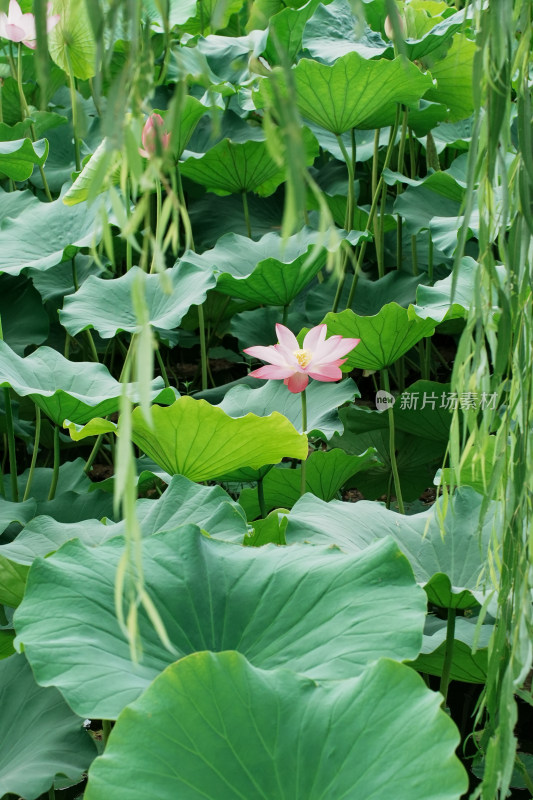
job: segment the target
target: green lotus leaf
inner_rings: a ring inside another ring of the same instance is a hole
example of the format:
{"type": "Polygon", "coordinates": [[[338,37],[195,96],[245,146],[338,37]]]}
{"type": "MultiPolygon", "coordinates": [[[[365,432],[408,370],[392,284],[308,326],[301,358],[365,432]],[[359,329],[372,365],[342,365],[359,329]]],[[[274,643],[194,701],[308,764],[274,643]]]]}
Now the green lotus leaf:
{"type": "Polygon", "coordinates": [[[28,138],[11,141],[0,141],[0,172],[15,181],[26,181],[31,175],[35,165],[42,166],[45,162],[48,155],[48,142],[45,138],[34,142],[28,138]]]}
{"type": "Polygon", "coordinates": [[[49,320],[48,315],[42,304],[41,297],[30,281],[20,276],[16,277],[4,274],[0,276],[0,316],[2,327],[3,340],[19,355],[23,355],[27,345],[33,344],[38,345],[45,341],[49,333],[49,320]]]}
{"type": "MultiPolygon", "coordinates": [[[[0,386],[10,386],[20,396],[28,396],[58,425],[62,425],[65,419],[80,424],[86,423],[97,416],[106,416],[118,410],[123,389],[122,384],[115,380],[103,364],[95,363],[82,363],[67,360],[55,350],[47,347],[41,347],[25,358],[20,358],[4,342],[0,341],[0,386]]],[[[157,379],[152,383],[154,399],[162,394],[163,383],[161,379],[157,379]]],[[[129,390],[132,400],[136,397],[132,385],[129,390]]]]}
{"type": "Polygon", "coordinates": [[[29,267],[45,270],[59,263],[63,258],[65,250],[70,247],[78,249],[98,242],[101,234],[101,206],[96,201],[89,206],[84,202],[72,207],[65,206],[60,198],[52,202],[41,202],[29,191],[0,194],[0,271],[18,276],[22,270],[29,267]],[[20,242],[24,242],[23,249],[20,242]]]}
{"type": "Polygon", "coordinates": [[[95,328],[102,338],[111,338],[119,331],[138,332],[139,326],[132,293],[132,288],[142,273],[149,322],[164,340],[166,331],[177,328],[183,317],[192,305],[199,305],[205,300],[207,291],[215,286],[216,281],[211,269],[184,260],[161,275],[145,275],[139,267],[132,267],[124,276],[110,280],[105,280],[92,276],[87,279],[79,291],[65,299],[63,310],[59,312],[60,322],[72,336],[88,328],[95,328]]]}
{"type": "MultiPolygon", "coordinates": [[[[199,526],[212,537],[241,544],[248,531],[244,510],[219,486],[207,487],[192,483],[182,476],[174,476],[164,494],[157,500],[141,499],[136,502],[135,512],[143,536],[149,536],[164,530],[170,530],[184,524],[192,523],[199,526]]],[[[125,531],[125,522],[101,522],[95,519],[88,519],[78,522],[61,522],[49,516],[32,514],[36,505],[33,500],[24,505],[31,504],[27,514],[31,519],[13,541],[0,546],[0,574],[2,578],[0,593],[7,605],[16,606],[23,597],[28,569],[37,557],[45,557],[59,549],[65,542],[76,539],[91,547],[95,547],[116,536],[123,535],[125,531]]],[[[20,521],[25,521],[25,514],[20,514],[20,521]]]]}
{"type": "MultiPolygon", "coordinates": [[[[296,87],[298,105],[303,117],[338,135],[352,128],[380,128],[393,124],[398,104],[417,107],[419,101],[432,85],[430,76],[421,72],[415,65],[399,57],[391,61],[384,59],[369,61],[354,51],[338,58],[331,67],[304,57],[292,71],[296,87]]],[[[258,96],[264,101],[272,91],[265,78],[261,83],[258,96]]]]}
{"type": "MultiPolygon", "coordinates": [[[[228,391],[219,406],[227,414],[232,417],[240,417],[249,412],[262,417],[276,411],[285,416],[298,431],[302,428],[302,408],[300,396],[289,392],[282,381],[268,380],[259,387],[254,389],[244,385],[238,385],[228,391]]],[[[321,436],[328,439],[336,432],[342,433],[343,427],[338,415],[338,408],[360,396],[358,389],[350,378],[335,384],[311,381],[306,390],[307,406],[307,427],[309,436],[321,436]]]]}
{"type": "Polygon", "coordinates": [[[67,428],[73,441],[80,441],[88,437],[102,435],[106,433],[116,433],[117,429],[117,424],[109,420],[98,417],[92,419],[86,424],[79,425],[67,419],[64,420],[62,427],[67,428]]]}
{"type": "MultiPolygon", "coordinates": [[[[361,27],[361,21],[354,15],[353,8],[347,0],[335,0],[327,5],[319,5],[316,12],[306,25],[303,36],[303,47],[315,58],[326,63],[333,63],[341,56],[349,52],[356,52],[368,59],[384,54],[392,58],[394,54],[393,42],[384,40],[366,24],[363,35],[357,33],[361,27]]],[[[408,30],[408,35],[402,46],[405,53],[410,61],[419,60],[439,48],[464,26],[465,12],[459,11],[443,20],[439,17],[431,19],[425,11],[419,11],[424,28],[427,24],[428,30],[408,30]]],[[[406,6],[406,11],[411,13],[411,17],[416,13],[411,6],[406,6]]]]}
{"type": "Polygon", "coordinates": [[[431,75],[436,81],[436,86],[432,85],[425,97],[429,100],[446,105],[450,110],[448,121],[453,122],[463,120],[470,116],[474,110],[473,89],[473,66],[477,45],[462,34],[457,34],[454,38],[452,45],[444,58],[430,65],[431,75]]]}
{"type": "MultiPolygon", "coordinates": [[[[339,449],[334,449],[327,452],[315,451],[308,458],[306,464],[306,491],[326,501],[336,498],[339,491],[352,476],[376,463],[376,451],[371,448],[361,455],[350,455],[339,449]]],[[[300,497],[301,483],[301,467],[294,469],[273,469],[263,478],[264,504],[267,512],[275,508],[291,508],[300,497]]],[[[239,498],[239,502],[246,512],[248,519],[253,519],[261,514],[257,489],[244,489],[239,498]]]]}
{"type": "MultiPolygon", "coordinates": [[[[477,631],[477,618],[470,618],[458,616],[455,621],[455,628],[453,648],[453,656],[450,673],[450,679],[471,683],[485,683],[487,677],[488,649],[489,641],[494,629],[494,625],[490,623],[481,625],[479,633],[477,631]],[[476,647],[474,652],[474,642],[476,647]]],[[[428,614],[424,631],[424,639],[421,653],[417,659],[408,663],[418,671],[428,674],[441,676],[446,649],[446,635],[447,621],[428,614]]]]}
{"type": "Polygon", "coordinates": [[[52,688],[44,689],[36,684],[30,667],[24,655],[14,655],[0,661],[0,705],[2,709],[0,720],[0,793],[2,797],[9,793],[22,796],[27,800],[34,800],[48,791],[56,775],[76,778],[87,769],[97,752],[96,748],[89,735],[82,727],[82,720],[73,713],[56,689],[52,688]]]}
{"type": "Polygon", "coordinates": [[[88,16],[88,8],[84,0],[52,0],[53,13],[61,15],[57,25],[48,33],[48,43],[50,55],[55,63],[69,75],[70,67],[75,77],[84,80],[92,78],[96,72],[96,43],[94,38],[93,29],[88,16]]]}
{"type": "Polygon", "coordinates": [[[487,577],[484,573],[488,549],[494,526],[498,524],[499,505],[494,502],[480,529],[480,516],[484,498],[468,487],[462,487],[448,501],[448,508],[443,508],[442,497],[427,511],[407,516],[396,513],[375,502],[361,501],[354,504],[332,501],[327,503],[307,495],[300,499],[290,513],[286,534],[288,544],[304,541],[319,545],[336,545],[347,552],[358,552],[376,540],[391,535],[411,563],[417,580],[425,586],[429,601],[441,607],[462,609],[478,607],[485,597],[484,581],[487,577]]]}
{"type": "Polygon", "coordinates": [[[153,428],[147,424],[140,408],[134,410],[132,416],[132,440],[157,464],[170,474],[181,474],[196,482],[215,478],[242,467],[258,468],[267,464],[277,463],[284,457],[307,458],[307,436],[298,433],[288,419],[275,411],[267,417],[259,417],[251,413],[235,419],[231,417],[220,408],[212,406],[204,400],[195,400],[189,396],[183,396],[166,409],[155,405],[152,409],[153,428]]]}
{"type": "Polygon", "coordinates": [[[285,531],[287,524],[287,517],[278,510],[269,513],[266,518],[255,520],[252,525],[253,531],[246,536],[243,541],[244,546],[260,547],[268,544],[285,545],[285,531]]]}
{"type": "MultiPolygon", "coordinates": [[[[473,258],[466,256],[460,259],[455,285],[452,275],[429,286],[420,285],[417,290],[415,310],[417,315],[424,318],[430,317],[439,323],[458,318],[465,318],[472,302],[474,295],[477,277],[481,267],[473,258]],[[454,291],[452,296],[452,286],[454,291]]],[[[499,309],[496,291],[493,291],[492,307],[493,313],[498,313],[499,309]]],[[[503,277],[506,268],[495,264],[495,270],[503,277]]]]}
{"type": "Polygon", "coordinates": [[[279,233],[268,233],[257,241],[234,233],[224,234],[213,249],[197,255],[188,250],[182,258],[180,264],[194,264],[217,273],[217,291],[235,297],[273,306],[288,305],[311,280],[324,265],[326,260],[325,237],[309,229],[304,230],[284,240],[279,233]]]}
{"type": "Polygon", "coordinates": [[[63,203],[68,206],[72,206],[81,202],[93,200],[95,196],[107,190],[111,184],[118,183],[120,175],[120,167],[122,159],[121,154],[114,149],[105,137],[93,153],[63,197],[63,203]]]}
{"type": "Polygon", "coordinates": [[[422,339],[433,334],[436,323],[432,320],[417,317],[412,306],[406,309],[393,302],[385,305],[375,316],[361,316],[348,309],[340,313],[328,313],[323,321],[328,325],[328,335],[339,334],[345,337],[360,338],[360,343],[348,356],[343,369],[348,370],[355,368],[376,371],[390,366],[422,339]]]}
{"type": "MultiPolygon", "coordinates": [[[[187,151],[184,155],[188,156],[180,166],[182,174],[203,185],[210,191],[221,194],[254,192],[262,196],[269,196],[285,180],[285,170],[272,156],[262,131],[257,131],[256,138],[243,141],[240,135],[235,142],[230,138],[224,138],[204,153],[198,153],[187,151]]],[[[301,133],[306,149],[306,161],[311,165],[318,152],[318,144],[310,132],[304,128],[301,133]]]]}
{"type": "Polygon", "coordinates": [[[143,609],[139,609],[139,628],[144,651],[142,662],[131,662],[128,642],[118,624],[114,608],[115,572],[125,544],[120,536],[93,549],[73,540],[46,559],[37,559],[31,567],[25,598],[13,617],[17,636],[15,647],[23,647],[40,685],[56,685],[76,712],[89,717],[113,719],[171,662],[195,651],[237,649],[254,664],[267,670],[281,666],[317,679],[346,679],[363,670],[367,664],[382,656],[401,660],[416,657],[420,649],[426,605],[425,593],[414,583],[411,567],[390,538],[352,556],[335,549],[296,545],[292,547],[242,547],[203,536],[197,526],[187,525],[142,540],[144,586],[158,610],[174,651],[166,650],[143,609]],[[48,614],[41,614],[44,603],[48,614]]]}
{"type": "Polygon", "coordinates": [[[307,678],[280,669],[263,671],[235,652],[193,654],[166,669],[140,699],[122,713],[112,734],[104,757],[97,759],[91,769],[85,800],[130,800],[132,784],[140,794],[151,793],[160,800],[236,797],[252,800],[277,797],[285,800],[390,797],[400,800],[457,800],[468,787],[467,773],[454,752],[460,738],[454,724],[439,707],[441,696],[428,690],[418,675],[405,666],[382,658],[360,676],[329,685],[318,685],[307,678]]]}

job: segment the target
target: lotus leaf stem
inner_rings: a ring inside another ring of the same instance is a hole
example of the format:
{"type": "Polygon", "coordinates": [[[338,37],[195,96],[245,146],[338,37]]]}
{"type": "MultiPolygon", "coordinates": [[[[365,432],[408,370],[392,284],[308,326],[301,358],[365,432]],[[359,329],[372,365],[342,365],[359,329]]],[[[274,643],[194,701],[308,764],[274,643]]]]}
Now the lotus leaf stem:
{"type": "MultiPolygon", "coordinates": [[[[394,483],[394,488],[400,513],[405,514],[405,510],[403,500],[396,456],[395,441],[395,426],[393,410],[393,406],[391,403],[387,409],[389,424],[389,445],[391,466],[394,483]]],[[[382,383],[384,390],[390,394],[390,385],[387,367],[381,370],[382,383]]]]}
{"type": "Polygon", "coordinates": [[[447,693],[450,681],[450,674],[453,657],[454,643],[456,612],[456,608],[448,608],[447,615],[447,621],[445,653],[439,689],[443,697],[443,705],[446,706],[447,697],[447,693]]]}
{"type": "Polygon", "coordinates": [[[28,478],[23,497],[23,502],[27,500],[30,495],[30,491],[33,479],[40,441],[41,421],[41,409],[37,406],[35,406],[35,411],[36,415],[35,420],[35,429],[34,444],[28,478]]]}
{"type": "Polygon", "coordinates": [[[56,491],[59,476],[60,456],[60,442],[59,435],[60,431],[59,427],[56,423],[54,426],[53,451],[54,454],[52,479],[48,496],[49,501],[54,499],[56,491]]]}

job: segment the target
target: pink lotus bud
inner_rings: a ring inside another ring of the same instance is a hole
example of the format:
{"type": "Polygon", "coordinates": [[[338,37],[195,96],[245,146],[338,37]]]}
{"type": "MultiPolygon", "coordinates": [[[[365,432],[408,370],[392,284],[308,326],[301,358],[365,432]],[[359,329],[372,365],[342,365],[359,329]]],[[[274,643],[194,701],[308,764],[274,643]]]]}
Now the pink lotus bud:
{"type": "Polygon", "coordinates": [[[143,148],[139,148],[139,153],[144,157],[149,158],[157,153],[157,143],[159,142],[163,151],[168,148],[171,134],[163,131],[165,123],[160,114],[152,113],[145,122],[141,136],[143,148]]]}

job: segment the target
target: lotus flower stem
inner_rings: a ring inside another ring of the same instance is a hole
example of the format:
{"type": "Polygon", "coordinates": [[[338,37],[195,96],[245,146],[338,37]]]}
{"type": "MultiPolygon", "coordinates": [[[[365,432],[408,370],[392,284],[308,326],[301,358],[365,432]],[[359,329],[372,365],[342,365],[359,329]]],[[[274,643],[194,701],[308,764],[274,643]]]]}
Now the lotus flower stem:
{"type": "MultiPolygon", "coordinates": [[[[402,496],[400,480],[396,458],[395,441],[395,426],[393,410],[393,406],[391,405],[387,409],[389,424],[389,445],[391,466],[394,482],[394,488],[398,506],[400,513],[405,514],[405,510],[402,496]]],[[[387,368],[381,370],[382,383],[384,390],[390,394],[390,385],[388,372],[387,368]]]]}
{"type": "Polygon", "coordinates": [[[56,491],[59,476],[60,456],[59,426],[55,423],[54,428],[53,449],[54,455],[52,479],[48,496],[49,501],[54,499],[56,491]]]}
{"type": "MultiPolygon", "coordinates": [[[[307,408],[306,393],[305,388],[301,393],[302,415],[302,433],[306,435],[307,427],[307,408]]],[[[301,477],[300,496],[304,496],[306,489],[306,458],[301,463],[301,477]]]]}
{"type": "Polygon", "coordinates": [[[248,200],[246,191],[242,192],[243,209],[246,226],[247,230],[247,234],[250,239],[252,239],[252,235],[251,222],[250,218],[248,200]]]}
{"type": "Polygon", "coordinates": [[[23,502],[27,500],[30,494],[39,447],[41,426],[41,411],[39,407],[35,405],[35,411],[36,415],[35,420],[35,426],[34,445],[28,477],[23,498],[23,502]]]}
{"type": "Polygon", "coordinates": [[[6,417],[6,425],[8,445],[9,462],[12,500],[15,502],[19,501],[17,478],[17,473],[16,452],[14,431],[12,405],[9,388],[5,387],[3,390],[4,394],[4,401],[6,417]]]}
{"type": "Polygon", "coordinates": [[[443,705],[446,706],[448,688],[450,681],[450,675],[453,656],[455,627],[456,613],[456,608],[448,608],[447,615],[446,647],[439,689],[443,697],[443,705]]]}
{"type": "Polygon", "coordinates": [[[55,800],[56,796],[54,786],[53,784],[48,791],[48,796],[49,800],[55,800]]]}

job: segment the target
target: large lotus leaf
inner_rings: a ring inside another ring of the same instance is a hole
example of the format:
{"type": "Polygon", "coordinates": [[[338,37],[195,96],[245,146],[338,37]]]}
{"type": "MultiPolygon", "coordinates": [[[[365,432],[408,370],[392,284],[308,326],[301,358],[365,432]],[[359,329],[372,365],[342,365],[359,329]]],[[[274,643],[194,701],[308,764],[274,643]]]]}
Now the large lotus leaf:
{"type": "Polygon", "coordinates": [[[92,78],[96,71],[96,43],[94,37],[93,28],[88,17],[88,8],[84,0],[52,0],[53,13],[60,15],[59,22],[48,35],[48,41],[50,54],[54,62],[69,75],[69,63],[75,77],[84,80],[92,78]]]}
{"type": "MultiPolygon", "coordinates": [[[[376,450],[370,449],[361,455],[350,455],[339,449],[334,449],[328,452],[316,451],[310,455],[306,463],[306,491],[326,501],[333,500],[349,478],[366,469],[376,461],[376,450]]],[[[291,508],[300,497],[301,485],[301,467],[294,469],[281,468],[272,470],[263,478],[264,503],[267,512],[274,508],[291,508]]],[[[253,519],[261,513],[256,489],[244,489],[239,498],[240,503],[246,512],[249,519],[253,519]]]]}
{"type": "MultiPolygon", "coordinates": [[[[384,54],[392,57],[394,50],[392,42],[384,40],[367,25],[362,35],[357,35],[361,27],[361,20],[354,15],[353,8],[347,0],[335,0],[327,5],[319,5],[316,12],[306,25],[303,36],[303,45],[313,57],[327,63],[334,63],[338,57],[354,51],[368,59],[384,54]]],[[[464,26],[464,11],[459,11],[443,20],[439,18],[432,20],[422,11],[429,28],[425,35],[421,30],[419,36],[407,36],[403,44],[404,51],[410,61],[418,60],[437,49],[464,26]]]]}
{"type": "Polygon", "coordinates": [[[42,688],[36,684],[30,667],[24,655],[17,654],[0,661],[0,706],[2,710],[0,717],[0,797],[10,793],[21,795],[27,800],[35,800],[50,789],[56,775],[76,778],[87,769],[97,753],[96,748],[89,735],[82,727],[82,720],[73,713],[57,690],[53,688],[42,688]]]}
{"type": "Polygon", "coordinates": [[[456,727],[440,707],[441,696],[428,690],[418,675],[405,666],[383,658],[360,676],[329,685],[318,685],[307,678],[280,669],[263,671],[235,652],[193,654],[166,669],[138,701],[122,713],[112,733],[104,756],[96,760],[91,769],[85,800],[132,800],[133,796],[150,795],[162,800],[196,800],[200,798],[245,798],[249,800],[322,800],[326,798],[394,798],[398,800],[457,800],[468,787],[466,771],[453,751],[460,741],[456,727]]]}
{"type": "Polygon", "coordinates": [[[24,181],[28,179],[32,173],[35,165],[41,166],[45,163],[48,153],[48,141],[43,139],[33,142],[28,138],[21,139],[7,142],[0,140],[0,172],[15,181],[24,181]]]}
{"type": "MultiPolygon", "coordinates": [[[[142,271],[137,267],[132,267],[124,276],[109,281],[90,276],[79,291],[65,299],[63,310],[59,312],[60,321],[72,336],[87,328],[95,328],[102,338],[112,338],[118,331],[138,332],[139,325],[133,302],[132,288],[142,271]]],[[[210,269],[183,261],[161,275],[144,275],[144,291],[149,323],[165,337],[164,331],[177,328],[191,305],[200,305],[205,299],[207,291],[215,286],[216,280],[210,269]]]]}
{"type": "Polygon", "coordinates": [[[25,599],[15,614],[16,646],[23,647],[40,685],[57,685],[73,709],[84,716],[113,719],[146,688],[161,670],[175,659],[196,651],[238,649],[255,665],[268,669],[280,666],[321,679],[349,678],[382,655],[401,660],[416,657],[420,649],[426,601],[424,592],[414,583],[411,567],[390,538],[366,549],[364,553],[348,555],[335,548],[317,548],[304,545],[259,548],[242,547],[203,536],[196,526],[184,526],[142,540],[144,583],[157,608],[174,651],[166,650],[143,609],[139,609],[139,628],[144,650],[143,660],[136,664],[131,661],[128,642],[119,626],[114,609],[114,587],[117,566],[125,545],[120,536],[96,548],[88,548],[78,541],[69,542],[47,559],[37,559],[31,567],[25,599]]]}
{"type": "MultiPolygon", "coordinates": [[[[419,101],[431,85],[431,77],[421,72],[415,65],[400,58],[391,61],[384,59],[369,61],[354,51],[341,57],[331,66],[308,59],[301,59],[293,71],[296,88],[298,105],[304,118],[319,125],[335,134],[341,134],[353,127],[370,129],[388,126],[394,122],[398,102],[407,106],[417,106],[419,101]]],[[[263,80],[259,94],[272,92],[270,88],[263,80]]]]}
{"type": "Polygon", "coordinates": [[[26,346],[33,344],[38,345],[45,341],[49,332],[49,317],[42,304],[41,297],[30,281],[20,276],[16,277],[4,274],[0,276],[0,317],[2,326],[3,340],[19,355],[23,355],[26,346]]]}
{"type": "Polygon", "coordinates": [[[425,98],[446,105],[450,110],[448,120],[452,122],[463,120],[470,116],[474,110],[473,91],[473,64],[477,45],[462,34],[457,34],[445,58],[437,61],[430,66],[432,76],[437,82],[436,86],[432,85],[425,98]]]}
{"type": "MultiPolygon", "coordinates": [[[[55,350],[47,347],[41,347],[25,358],[19,358],[5,343],[0,341],[0,386],[10,386],[20,396],[29,396],[56,424],[61,425],[65,419],[82,424],[97,416],[105,416],[118,410],[123,387],[119,382],[114,379],[103,364],[70,361],[55,350]]],[[[159,396],[163,385],[161,378],[153,382],[153,395],[159,396]]],[[[134,400],[133,385],[130,389],[130,394],[134,400]]]]}
{"type": "MultiPolygon", "coordinates": [[[[265,416],[276,411],[288,418],[297,430],[302,429],[302,406],[300,396],[289,392],[283,382],[270,380],[255,389],[242,385],[230,389],[219,406],[227,414],[233,417],[239,417],[250,412],[259,416],[265,416]]],[[[307,427],[309,435],[314,436],[320,435],[328,439],[336,432],[342,433],[343,427],[338,415],[338,408],[360,396],[355,383],[350,379],[346,379],[336,384],[312,381],[306,389],[307,407],[307,427]]]]}
{"type": "MultiPolygon", "coordinates": [[[[125,521],[104,524],[95,519],[88,519],[78,522],[61,522],[49,516],[42,515],[34,517],[36,504],[33,499],[24,504],[9,503],[10,506],[20,505],[26,512],[12,517],[23,524],[27,515],[31,520],[13,541],[0,546],[0,601],[14,607],[20,603],[24,594],[28,571],[35,558],[47,556],[69,540],[76,538],[88,546],[95,547],[116,536],[124,534],[125,521]]],[[[143,536],[148,536],[161,531],[173,529],[183,524],[195,523],[211,536],[241,544],[248,531],[245,514],[241,507],[226,494],[219,486],[207,487],[194,484],[182,476],[174,476],[167,490],[158,500],[141,499],[136,502],[136,514],[143,536]]],[[[91,497],[91,507],[95,508],[91,497]]]]}
{"type": "Polygon", "coordinates": [[[348,309],[340,313],[328,313],[324,319],[327,326],[329,335],[339,334],[345,337],[361,338],[360,344],[348,355],[343,369],[348,370],[355,368],[375,371],[390,366],[422,339],[433,334],[436,324],[433,320],[417,318],[412,305],[406,309],[393,302],[386,304],[375,316],[361,316],[348,309]]]}
{"type": "Polygon", "coordinates": [[[0,267],[0,271],[18,275],[23,269],[31,267],[43,270],[50,268],[62,260],[65,249],[71,246],[79,248],[98,242],[101,234],[101,206],[96,202],[89,206],[85,203],[81,203],[74,207],[66,207],[60,198],[52,202],[41,202],[29,192],[14,192],[0,198],[0,267]],[[23,195],[24,199],[19,199],[16,195],[23,195]]]}
{"type": "Polygon", "coordinates": [[[427,511],[407,516],[396,513],[375,502],[361,501],[354,504],[337,501],[326,503],[309,495],[302,497],[291,511],[286,532],[287,543],[304,541],[319,545],[337,545],[347,552],[358,552],[376,540],[391,535],[411,562],[417,580],[424,584],[430,602],[441,607],[463,609],[477,607],[484,597],[485,566],[490,539],[493,534],[493,527],[498,525],[498,506],[494,502],[479,531],[483,497],[468,487],[462,487],[448,501],[448,508],[444,510],[441,498],[427,511]]]}
{"type": "Polygon", "coordinates": [[[184,254],[180,263],[192,263],[217,273],[217,290],[223,294],[273,306],[288,305],[311,280],[324,265],[326,260],[325,237],[309,229],[304,230],[284,240],[279,233],[268,233],[257,241],[234,233],[227,234],[221,238],[213,249],[197,255],[189,251],[184,254]]]}
{"type": "Polygon", "coordinates": [[[132,440],[157,464],[170,474],[181,474],[193,481],[202,481],[215,478],[242,467],[258,468],[267,464],[277,463],[284,457],[307,458],[307,436],[298,433],[290,422],[278,412],[274,412],[267,417],[259,417],[251,413],[235,419],[231,417],[220,408],[212,406],[204,400],[195,400],[189,396],[183,396],[167,408],[156,406],[152,408],[153,428],[145,421],[140,408],[134,410],[132,416],[132,440]]]}
{"type": "MultiPolygon", "coordinates": [[[[225,138],[212,147],[205,153],[193,153],[186,151],[189,157],[180,165],[182,174],[205,186],[208,190],[220,194],[254,192],[263,196],[271,195],[285,178],[285,171],[271,155],[266,140],[233,141],[229,138],[225,138]]],[[[318,151],[318,144],[312,135],[304,129],[303,136],[307,153],[307,162],[312,163],[318,151]]]]}
{"type": "MultiPolygon", "coordinates": [[[[481,684],[486,683],[488,658],[488,649],[489,641],[494,629],[494,625],[490,623],[481,625],[478,633],[477,628],[477,618],[470,618],[458,616],[455,621],[455,628],[453,648],[453,655],[449,679],[481,684]],[[473,651],[475,641],[476,647],[475,652],[473,651]]],[[[440,676],[442,671],[446,649],[446,636],[447,620],[428,615],[424,631],[424,639],[421,653],[415,661],[409,662],[417,671],[440,676]]]]}

